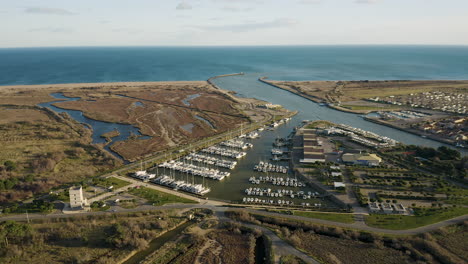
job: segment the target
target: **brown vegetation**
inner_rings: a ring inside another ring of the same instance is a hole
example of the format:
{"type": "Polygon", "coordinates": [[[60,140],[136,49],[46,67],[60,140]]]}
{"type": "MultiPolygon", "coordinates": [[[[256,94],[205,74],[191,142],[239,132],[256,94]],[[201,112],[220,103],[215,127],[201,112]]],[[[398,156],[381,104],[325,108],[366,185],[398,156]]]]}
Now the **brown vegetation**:
{"type": "Polygon", "coordinates": [[[177,145],[220,133],[237,126],[243,122],[248,122],[248,118],[238,110],[236,101],[206,85],[153,85],[138,87],[114,89],[111,94],[106,88],[81,91],[66,92],[66,96],[79,96],[84,100],[57,103],[54,105],[64,108],[83,111],[85,115],[93,119],[111,122],[131,124],[139,127],[142,134],[152,137],[148,139],[142,140],[136,138],[117,143],[111,148],[127,159],[132,160],[177,145]],[[194,125],[190,130],[183,128],[188,124],[194,125]],[[209,121],[211,125],[197,117],[201,117],[209,121]],[[199,96],[188,101],[189,96],[199,96]]]}
{"type": "MultiPolygon", "coordinates": [[[[121,214],[118,218],[112,215],[106,215],[57,219],[37,220],[31,224],[18,224],[26,228],[15,227],[14,230],[27,230],[20,235],[10,236],[8,245],[5,245],[3,237],[0,248],[0,263],[7,263],[115,263],[122,259],[133,250],[146,247],[147,243],[167,228],[171,228],[181,222],[184,218],[173,217],[164,212],[135,213],[126,215],[121,214]],[[165,228],[160,228],[163,221],[165,228]]],[[[0,233],[4,234],[5,227],[0,224],[0,233]]]]}
{"type": "Polygon", "coordinates": [[[242,123],[250,123],[249,117],[242,111],[247,110],[250,115],[255,108],[242,106],[239,100],[225,92],[214,88],[205,82],[161,82],[159,83],[116,83],[94,84],[72,84],[0,87],[0,104],[27,106],[32,106],[42,102],[49,102],[54,100],[49,94],[55,92],[60,92],[69,97],[80,97],[81,101],[55,102],[55,106],[63,108],[82,111],[87,117],[102,121],[131,124],[139,128],[143,135],[151,136],[151,139],[139,140],[135,137],[123,142],[119,142],[111,148],[129,161],[172,147],[224,132],[238,126],[242,123]],[[186,125],[192,125],[192,129],[187,129],[186,125]]]}
{"type": "Polygon", "coordinates": [[[0,198],[0,203],[12,202],[30,197],[34,194],[46,192],[52,187],[67,183],[80,181],[99,172],[114,167],[118,162],[108,154],[88,145],[90,141],[90,131],[82,126],[40,109],[16,107],[14,113],[23,113],[19,116],[4,120],[0,128],[0,143],[2,147],[0,154],[0,198]],[[6,168],[4,162],[10,162],[15,165],[14,168],[6,168]],[[30,114],[30,118],[22,118],[26,113],[30,114]]]}

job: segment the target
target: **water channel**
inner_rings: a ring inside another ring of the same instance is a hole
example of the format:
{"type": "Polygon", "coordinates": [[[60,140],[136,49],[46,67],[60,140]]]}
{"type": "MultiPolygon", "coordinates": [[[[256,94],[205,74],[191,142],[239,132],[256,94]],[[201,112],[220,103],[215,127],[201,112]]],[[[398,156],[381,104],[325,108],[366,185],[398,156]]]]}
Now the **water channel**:
{"type": "Polygon", "coordinates": [[[169,241],[173,240],[174,239],[179,235],[188,227],[194,223],[190,221],[185,222],[187,223],[182,224],[174,229],[167,232],[151,241],[148,247],[138,252],[126,261],[125,260],[124,264],[137,264],[144,260],[146,257],[152,253],[160,248],[169,241]]]}

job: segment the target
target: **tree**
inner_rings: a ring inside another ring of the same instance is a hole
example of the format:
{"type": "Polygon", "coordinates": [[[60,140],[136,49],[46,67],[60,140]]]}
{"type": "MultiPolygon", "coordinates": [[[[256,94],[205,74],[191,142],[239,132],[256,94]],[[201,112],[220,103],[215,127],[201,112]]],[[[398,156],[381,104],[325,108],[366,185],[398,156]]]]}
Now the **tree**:
{"type": "Polygon", "coordinates": [[[2,223],[0,223],[0,240],[8,245],[8,243],[15,242],[19,242],[23,240],[23,239],[31,234],[32,230],[30,225],[26,224],[18,223],[14,221],[6,221],[2,223]]]}
{"type": "Polygon", "coordinates": [[[16,170],[17,166],[15,162],[8,160],[4,162],[4,166],[5,166],[7,171],[12,171],[16,170]]]}

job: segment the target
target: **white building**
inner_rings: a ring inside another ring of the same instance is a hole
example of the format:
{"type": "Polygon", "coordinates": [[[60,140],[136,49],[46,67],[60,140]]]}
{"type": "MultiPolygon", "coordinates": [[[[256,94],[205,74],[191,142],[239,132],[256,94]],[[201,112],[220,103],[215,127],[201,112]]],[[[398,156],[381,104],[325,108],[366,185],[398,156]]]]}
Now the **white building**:
{"type": "Polygon", "coordinates": [[[393,209],[391,205],[392,204],[386,203],[381,203],[381,207],[384,214],[391,214],[393,213],[393,209]]]}
{"type": "Polygon", "coordinates": [[[403,204],[399,203],[398,204],[394,204],[395,212],[395,213],[400,214],[406,214],[406,209],[403,204]]]}
{"type": "Polygon", "coordinates": [[[372,203],[369,203],[369,211],[372,213],[379,213],[381,212],[381,208],[379,203],[374,202],[370,202],[372,203]]]}
{"type": "Polygon", "coordinates": [[[73,209],[78,208],[82,208],[87,205],[87,201],[84,197],[83,195],[83,191],[81,186],[78,187],[74,186],[69,189],[70,203],[70,207],[73,209]]]}
{"type": "Polygon", "coordinates": [[[340,172],[331,172],[331,176],[334,177],[338,177],[342,176],[342,173],[340,172]]]}

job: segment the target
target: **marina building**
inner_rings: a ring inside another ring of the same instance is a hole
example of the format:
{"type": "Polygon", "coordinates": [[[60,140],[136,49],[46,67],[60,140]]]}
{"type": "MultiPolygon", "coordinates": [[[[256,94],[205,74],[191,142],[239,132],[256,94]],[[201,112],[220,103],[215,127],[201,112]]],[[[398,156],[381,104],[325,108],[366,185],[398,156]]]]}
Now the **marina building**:
{"type": "Polygon", "coordinates": [[[302,129],[303,152],[303,158],[299,160],[302,163],[308,163],[325,162],[326,159],[322,145],[323,142],[319,139],[315,133],[315,130],[311,129],[302,129]]]}

